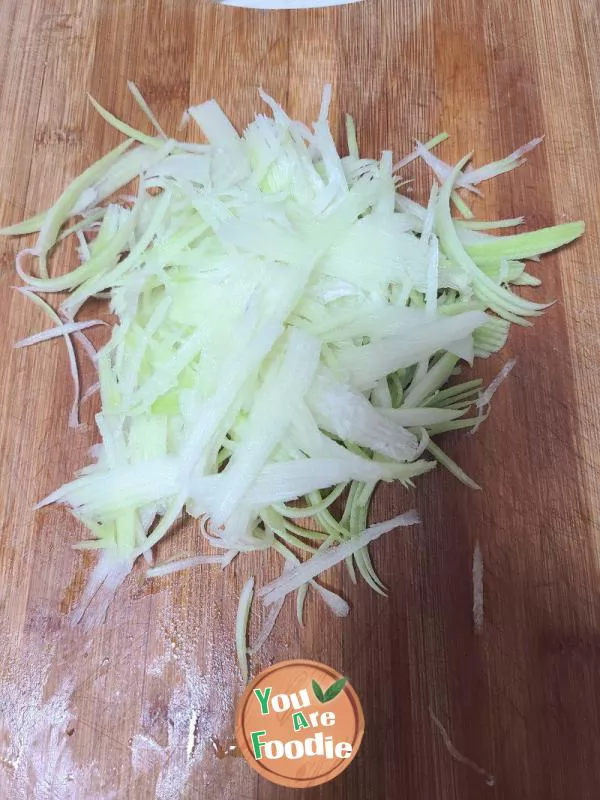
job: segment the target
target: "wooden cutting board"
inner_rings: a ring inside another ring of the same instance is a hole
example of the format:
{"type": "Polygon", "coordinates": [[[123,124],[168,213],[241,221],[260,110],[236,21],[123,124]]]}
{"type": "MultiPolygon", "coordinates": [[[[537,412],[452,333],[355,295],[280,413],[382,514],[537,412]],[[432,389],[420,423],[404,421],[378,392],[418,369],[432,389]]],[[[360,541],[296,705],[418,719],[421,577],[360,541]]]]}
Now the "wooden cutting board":
{"type": "MultiPolygon", "coordinates": [[[[390,590],[387,601],[340,574],[329,581],[354,605],[350,618],[338,620],[310,596],[303,630],[288,607],[253,671],[284,658],[304,656],[326,662],[349,676],[364,704],[367,734],[357,759],[337,781],[310,792],[313,798],[501,799],[581,800],[600,797],[600,583],[598,579],[599,455],[598,275],[600,155],[600,16],[596,0],[371,0],[338,9],[269,13],[224,8],[198,0],[4,0],[0,7],[0,221],[6,225],[48,206],[68,180],[120,140],[85,101],[87,91],[118,116],[147,128],[127,89],[127,79],[134,80],[167,130],[174,134],[185,106],[215,96],[237,124],[245,125],[260,106],[256,89],[261,85],[299,119],[315,119],[323,82],[334,83],[333,128],[341,141],[344,111],[355,115],[362,152],[375,157],[384,147],[406,154],[414,137],[427,138],[445,129],[452,137],[439,152],[451,162],[474,148],[476,164],[503,156],[538,134],[547,138],[525,167],[488,185],[474,210],[483,218],[524,215],[532,227],[581,218],[589,224],[584,240],[532,269],[545,281],[534,297],[557,300],[532,329],[513,330],[505,352],[475,367],[476,374],[489,380],[511,356],[518,364],[494,400],[492,416],[475,436],[454,435],[443,442],[449,453],[484,487],[480,493],[468,490],[441,469],[420,480],[414,494],[388,487],[376,496],[374,519],[416,506],[425,520],[421,529],[392,534],[374,546],[374,560],[390,590]],[[485,567],[485,623],[482,635],[473,633],[471,562],[478,539],[485,567]],[[494,775],[494,789],[477,772],[451,758],[429,712],[433,711],[460,752],[494,775]]],[[[233,621],[239,588],[251,571],[263,582],[276,565],[240,559],[230,571],[207,568],[151,583],[136,574],[120,589],[104,627],[90,633],[69,627],[65,615],[78,599],[93,560],[72,552],[81,528],[60,508],[33,513],[32,505],[86,462],[88,447],[95,441],[93,400],[82,413],[88,429],[71,434],[66,425],[72,389],[64,349],[58,342],[15,352],[12,343],[46,325],[41,313],[13,290],[15,242],[1,247],[0,414],[1,537],[0,544],[0,793],[1,797],[92,798],[284,798],[292,794],[257,778],[242,759],[224,755],[232,739],[234,702],[241,692],[233,651],[233,621]],[[189,758],[187,731],[194,713],[195,730],[189,758]]],[[[198,533],[185,524],[163,545],[159,556],[195,552],[198,533]]],[[[415,167],[415,197],[424,195],[426,174],[415,167]]],[[[83,384],[94,382],[90,365],[82,360],[83,384]]]]}

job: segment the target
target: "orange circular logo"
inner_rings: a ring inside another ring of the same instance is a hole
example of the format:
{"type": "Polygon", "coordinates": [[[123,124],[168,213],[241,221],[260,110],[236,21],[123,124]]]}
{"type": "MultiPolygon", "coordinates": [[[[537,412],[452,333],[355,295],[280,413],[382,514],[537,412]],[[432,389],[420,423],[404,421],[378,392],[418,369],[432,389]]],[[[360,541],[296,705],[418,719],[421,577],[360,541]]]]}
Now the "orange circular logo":
{"type": "Polygon", "coordinates": [[[345,677],[326,665],[308,660],[291,660],[276,664],[259,674],[247,687],[238,707],[236,718],[236,739],[240,750],[251,767],[271,782],[291,788],[311,787],[328,782],[341,773],[356,755],[364,733],[364,716],[358,696],[345,677]]]}

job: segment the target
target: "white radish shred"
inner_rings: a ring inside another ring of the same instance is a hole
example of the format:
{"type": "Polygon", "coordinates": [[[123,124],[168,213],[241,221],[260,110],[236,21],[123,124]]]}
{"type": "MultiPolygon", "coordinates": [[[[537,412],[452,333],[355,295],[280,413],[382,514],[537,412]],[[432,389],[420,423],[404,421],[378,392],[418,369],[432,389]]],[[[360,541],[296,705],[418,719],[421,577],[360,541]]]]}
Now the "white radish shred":
{"type": "MultiPolygon", "coordinates": [[[[419,158],[419,153],[416,149],[404,157],[392,167],[392,171],[397,172],[398,171],[419,158]]],[[[430,150],[448,138],[448,133],[442,133],[432,139],[423,145],[427,150],[430,150]]]]}
{"type": "Polygon", "coordinates": [[[110,605],[116,592],[131,570],[133,564],[120,559],[115,560],[113,552],[104,550],[88,578],[86,586],[80,600],[71,613],[71,619],[74,624],[83,623],[84,630],[90,630],[104,622],[110,605]]]}
{"type": "MultiPolygon", "coordinates": [[[[512,170],[523,164],[525,160],[524,155],[532,150],[542,142],[544,137],[537,137],[521,147],[502,160],[459,174],[455,181],[456,188],[464,188],[479,194],[475,187],[480,183],[512,170]]],[[[432,154],[427,147],[418,141],[415,154],[428,164],[438,179],[442,182],[446,181],[452,172],[453,167],[432,154]]]]}
{"type": "MultiPolygon", "coordinates": [[[[214,99],[189,108],[182,120],[196,123],[207,141],[201,145],[169,139],[135,85],[128,86],[158,135],[140,132],[91,100],[98,113],[128,139],[78,176],[47,212],[1,230],[1,235],[39,234],[35,245],[19,252],[15,269],[27,287],[19,290],[44,310],[56,327],[18,342],[19,348],[63,336],[75,391],[68,424],[78,426],[80,389],[74,343],[82,347],[98,371],[98,381],[82,397],[100,391],[102,409],[95,419],[102,440],[91,449],[92,463],[38,505],[65,502],[91,535],[77,547],[101,551],[74,618],[102,619],[113,595],[140,555],[151,565],[153,549],[185,512],[201,520],[200,531],[218,553],[179,558],[146,570],[152,578],[204,564],[228,565],[238,554],[275,549],[293,567],[259,592],[271,606],[255,648],[266,640],[286,595],[296,589],[299,624],[309,584],[339,617],[349,613],[347,601],[315,582],[317,575],[344,559],[353,576],[354,565],[374,590],[382,591],[365,545],[396,526],[418,522],[415,512],[367,528],[369,502],[377,481],[400,480],[405,487],[440,462],[467,486],[477,486],[430,438],[445,431],[477,426],[479,419],[466,414],[475,406],[482,417],[509,364],[477,401],[478,381],[445,388],[459,361],[488,356],[503,347],[511,322],[522,324],[546,308],[512,294],[508,285],[532,282],[522,264],[581,236],[583,222],[510,236],[492,236],[489,230],[520,224],[522,218],[492,222],[452,218],[450,202],[472,217],[456,193],[520,165],[539,139],[486,167],[463,171],[467,158],[452,168],[430,151],[448,136],[437,136],[394,165],[391,151],[377,159],[361,157],[354,122],[347,118],[348,155],[338,152],[328,124],[332,90],[326,85],[317,121],[311,127],[291,119],[274,99],[259,91],[272,116],[260,114],[240,135],[214,99]],[[442,185],[434,184],[427,208],[400,193],[398,171],[420,156],[431,166],[442,185]],[[100,322],[75,319],[87,302],[105,297],[117,320],[108,343],[97,352],[83,331],[100,322]],[[70,236],[75,236],[80,264],[58,276],[49,274],[57,244],[70,236]],[[312,518],[314,532],[296,526],[284,504],[302,498],[301,518],[312,518]],[[339,521],[330,509],[347,486],[346,510],[339,521]],[[57,313],[39,294],[67,293],[57,313]],[[303,564],[293,553],[309,553],[303,564]]],[[[243,674],[247,676],[246,629],[254,582],[244,585],[236,625],[236,645],[243,674]]]]}
{"type": "Polygon", "coordinates": [[[248,633],[248,624],[254,589],[254,578],[250,577],[246,582],[241,590],[236,618],[236,645],[237,657],[243,682],[247,683],[249,675],[248,658],[248,647],[247,643],[248,633]]]}
{"type": "Polygon", "coordinates": [[[516,359],[510,359],[504,366],[477,400],[475,404],[477,408],[484,408],[489,405],[493,396],[500,386],[506,379],[516,364],[516,359]]]}
{"type": "Polygon", "coordinates": [[[81,398],[81,403],[83,403],[89,399],[100,391],[100,382],[96,382],[90,386],[84,393],[81,398]]]}
{"type": "MultiPolygon", "coordinates": [[[[77,428],[79,424],[80,386],[80,380],[74,347],[70,337],[67,333],[62,333],[66,345],[69,364],[69,368],[73,385],[73,391],[74,395],[68,418],[68,425],[72,428],[77,428]]],[[[19,287],[19,292],[43,309],[50,319],[62,326],[62,320],[52,307],[30,289],[23,287],[19,287]]]]}
{"type": "MultiPolygon", "coordinates": [[[[297,591],[296,613],[298,624],[302,627],[304,626],[303,615],[304,608],[304,604],[306,599],[309,584],[306,583],[301,585],[297,591]]],[[[282,599],[285,600],[285,597],[282,599]]]]}
{"type": "Polygon", "coordinates": [[[516,358],[508,361],[488,386],[479,396],[475,402],[475,406],[477,410],[476,422],[471,429],[470,433],[474,435],[479,429],[484,420],[486,419],[492,398],[499,387],[506,379],[516,364],[516,358]]]}
{"type": "Polygon", "coordinates": [[[429,711],[432,721],[439,732],[442,738],[444,745],[452,758],[458,762],[465,765],[484,778],[486,785],[493,788],[495,784],[495,777],[471,759],[462,754],[454,745],[448,733],[438,718],[430,707],[429,711]]]}
{"type": "Polygon", "coordinates": [[[427,276],[427,289],[425,299],[426,310],[430,318],[435,318],[437,307],[438,279],[439,267],[439,243],[436,236],[431,236],[429,246],[430,250],[429,254],[427,276]]]}
{"type": "Polygon", "coordinates": [[[350,612],[350,606],[345,600],[336,593],[323,587],[317,582],[313,580],[310,584],[336,616],[341,617],[346,617],[350,612]]]}
{"type": "MultiPolygon", "coordinates": [[[[441,183],[446,182],[453,170],[452,166],[444,162],[428,150],[422,143],[417,141],[416,146],[416,153],[431,169],[441,183]]],[[[471,192],[479,193],[462,173],[457,177],[455,185],[464,188],[468,188],[471,192]]]]}
{"type": "Polygon", "coordinates": [[[128,81],[127,84],[129,90],[142,110],[148,118],[159,134],[163,139],[167,140],[168,138],[160,124],[151,110],[137,87],[132,81],[128,81]]]}
{"type": "Polygon", "coordinates": [[[30,336],[20,340],[14,344],[14,348],[23,348],[59,337],[64,336],[95,326],[106,325],[105,321],[97,320],[88,320],[90,321],[65,323],[58,326],[30,336]]]}
{"type": "Polygon", "coordinates": [[[315,555],[297,567],[261,588],[258,593],[263,599],[266,604],[270,604],[293,591],[308,581],[344,560],[384,534],[389,532],[399,527],[411,526],[420,523],[420,516],[413,510],[384,522],[372,525],[350,541],[328,549],[315,555]]]}
{"type": "Polygon", "coordinates": [[[229,561],[229,556],[225,555],[200,555],[184,559],[180,559],[165,563],[151,568],[146,571],[146,575],[150,578],[163,577],[178,571],[186,570],[200,565],[215,564],[223,566],[229,561]]]}
{"type": "Polygon", "coordinates": [[[537,137],[519,148],[504,159],[470,171],[458,182],[458,185],[468,184],[475,185],[506,172],[510,171],[524,163],[524,155],[529,152],[542,143],[544,136],[537,137]]]}
{"type": "Polygon", "coordinates": [[[473,597],[473,620],[474,630],[476,634],[481,635],[483,631],[484,621],[484,571],[483,558],[479,541],[477,541],[475,545],[473,556],[472,567],[473,597]]]}
{"type": "Polygon", "coordinates": [[[277,602],[271,605],[267,611],[265,618],[258,635],[253,645],[248,651],[250,655],[255,655],[264,645],[268,639],[276,623],[285,601],[285,596],[277,602]]]}

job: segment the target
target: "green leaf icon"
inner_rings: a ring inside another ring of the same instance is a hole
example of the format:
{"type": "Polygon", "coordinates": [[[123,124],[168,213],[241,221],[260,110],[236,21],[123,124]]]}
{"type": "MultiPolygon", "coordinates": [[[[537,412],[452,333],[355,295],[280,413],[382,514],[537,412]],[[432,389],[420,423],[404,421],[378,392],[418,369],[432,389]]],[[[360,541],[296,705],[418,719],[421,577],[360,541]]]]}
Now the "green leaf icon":
{"type": "Polygon", "coordinates": [[[348,680],[346,677],[342,677],[334,682],[326,691],[324,695],[324,702],[328,702],[334,699],[343,689],[348,680]]]}
{"type": "Polygon", "coordinates": [[[316,680],[312,679],[312,687],[316,698],[323,704],[333,700],[343,689],[348,680],[345,676],[335,681],[325,692],[324,692],[316,680]]]}
{"type": "Polygon", "coordinates": [[[313,679],[312,682],[312,687],[316,698],[322,703],[326,702],[325,699],[324,694],[322,690],[317,681],[313,679]]]}

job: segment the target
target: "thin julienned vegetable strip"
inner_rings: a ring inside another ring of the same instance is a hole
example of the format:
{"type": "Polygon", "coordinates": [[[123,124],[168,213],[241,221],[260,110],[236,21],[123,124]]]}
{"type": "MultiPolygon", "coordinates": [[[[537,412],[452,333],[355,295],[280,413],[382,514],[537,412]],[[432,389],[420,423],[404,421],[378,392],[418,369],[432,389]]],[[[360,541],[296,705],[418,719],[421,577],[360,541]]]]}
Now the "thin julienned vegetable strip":
{"type": "MultiPolygon", "coordinates": [[[[520,165],[538,140],[487,166],[463,171],[469,156],[453,168],[430,152],[448,136],[437,136],[394,165],[390,150],[378,160],[361,157],[354,121],[347,117],[348,155],[338,153],[327,120],[332,88],[325,89],[318,119],[312,128],[291,119],[271,96],[259,92],[273,116],[259,115],[240,135],[214,100],[190,108],[186,118],[198,124],[208,143],[182,143],[169,138],[133,83],[129,88],[158,135],[141,133],[92,101],[101,116],[129,139],[75,179],[47,212],[0,231],[4,236],[39,232],[37,244],[19,252],[16,271],[29,287],[22,292],[48,312],[58,328],[24,339],[22,346],[60,335],[66,340],[75,388],[70,424],[78,422],[79,384],[71,335],[97,365],[102,409],[96,419],[102,442],[94,447],[95,462],[41,503],[65,502],[92,535],[81,547],[101,551],[74,619],[99,617],[140,554],[151,564],[153,550],[185,511],[200,520],[200,531],[214,550],[149,568],[150,578],[213,562],[224,567],[239,554],[274,549],[288,566],[285,575],[258,592],[279,606],[288,592],[295,591],[299,624],[309,583],[336,615],[348,613],[346,601],[313,581],[320,572],[343,560],[353,581],[358,573],[376,592],[385,592],[367,549],[368,542],[408,517],[368,528],[369,503],[378,481],[400,480],[407,489],[438,461],[472,489],[478,486],[430,438],[446,431],[478,427],[485,417],[489,390],[477,402],[478,380],[447,386],[462,362],[489,356],[505,346],[511,323],[526,324],[548,306],[518,297],[508,286],[537,284],[524,263],[579,237],[584,223],[570,223],[534,232],[495,236],[489,231],[521,224],[523,219],[477,221],[458,193],[520,165]],[[109,342],[98,352],[85,337],[78,311],[96,296],[107,298],[117,320],[109,342]],[[443,183],[433,188],[426,208],[403,194],[397,173],[420,156],[443,183]],[[57,244],[74,235],[81,264],[58,277],[48,274],[57,244]],[[59,315],[35,293],[67,292],[59,315]],[[341,520],[335,507],[349,490],[341,520]],[[465,219],[451,216],[453,203],[465,219]]],[[[236,625],[236,644],[241,670],[247,678],[247,621],[255,584],[244,585],[236,625]]],[[[280,611],[271,613],[257,643],[261,646],[280,611]]]]}

